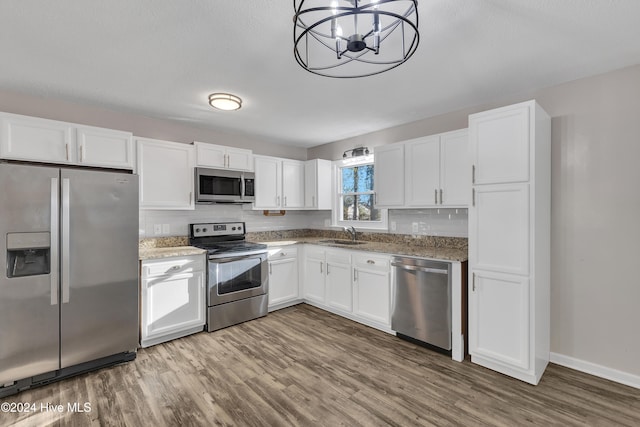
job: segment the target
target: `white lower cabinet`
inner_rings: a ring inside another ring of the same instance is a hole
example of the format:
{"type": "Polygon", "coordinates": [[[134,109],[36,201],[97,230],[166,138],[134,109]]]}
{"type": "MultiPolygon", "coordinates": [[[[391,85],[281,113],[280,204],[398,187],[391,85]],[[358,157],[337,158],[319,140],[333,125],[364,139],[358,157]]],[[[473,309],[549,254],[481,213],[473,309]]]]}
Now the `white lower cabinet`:
{"type": "Polygon", "coordinates": [[[361,317],[380,324],[386,327],[390,327],[390,261],[389,257],[370,254],[358,254],[353,256],[353,284],[354,314],[361,317]]]}
{"type": "Polygon", "coordinates": [[[470,346],[474,350],[473,355],[475,359],[482,358],[528,370],[530,366],[529,353],[529,279],[518,275],[479,271],[475,270],[473,280],[471,298],[469,306],[470,346]]]}
{"type": "Polygon", "coordinates": [[[327,250],[325,254],[326,273],[325,277],[326,289],[326,304],[335,309],[346,312],[351,313],[353,305],[352,300],[351,273],[351,256],[348,252],[340,250],[327,250]]]}
{"type": "Polygon", "coordinates": [[[269,267],[269,289],[268,300],[269,310],[274,310],[298,303],[300,301],[299,294],[299,280],[298,257],[298,248],[284,247],[270,248],[268,261],[269,267]]]}
{"type": "Polygon", "coordinates": [[[325,248],[312,245],[305,245],[304,253],[303,292],[304,301],[316,306],[359,322],[385,331],[390,333],[390,298],[391,290],[390,257],[385,255],[342,249],[325,248]]]}
{"type": "Polygon", "coordinates": [[[142,347],[146,347],[202,331],[206,322],[206,296],[205,292],[206,280],[205,267],[206,263],[204,255],[194,255],[141,261],[141,324],[140,343],[142,347]]]}

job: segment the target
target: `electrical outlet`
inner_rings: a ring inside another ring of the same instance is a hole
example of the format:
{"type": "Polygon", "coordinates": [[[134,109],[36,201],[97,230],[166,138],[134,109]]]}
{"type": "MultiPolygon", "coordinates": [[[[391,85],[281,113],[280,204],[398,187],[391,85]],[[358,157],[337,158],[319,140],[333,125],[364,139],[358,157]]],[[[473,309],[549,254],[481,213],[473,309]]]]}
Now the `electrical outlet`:
{"type": "Polygon", "coordinates": [[[168,224],[162,224],[162,233],[166,235],[170,234],[170,225],[168,224]]]}
{"type": "Polygon", "coordinates": [[[396,221],[391,221],[390,225],[391,229],[391,231],[396,231],[397,229],[397,225],[396,221]]]}
{"type": "Polygon", "coordinates": [[[419,223],[415,222],[413,222],[412,225],[412,232],[414,233],[418,233],[419,231],[419,223]]]}
{"type": "Polygon", "coordinates": [[[162,232],[162,225],[160,224],[154,224],[153,226],[153,230],[155,235],[160,235],[162,232]]]}

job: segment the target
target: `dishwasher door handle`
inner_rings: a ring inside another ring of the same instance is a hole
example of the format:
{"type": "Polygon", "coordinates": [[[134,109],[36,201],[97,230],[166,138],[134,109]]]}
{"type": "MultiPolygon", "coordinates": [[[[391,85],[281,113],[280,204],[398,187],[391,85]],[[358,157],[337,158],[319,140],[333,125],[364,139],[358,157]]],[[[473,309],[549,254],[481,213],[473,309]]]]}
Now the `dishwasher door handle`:
{"type": "Polygon", "coordinates": [[[444,274],[448,274],[448,270],[423,267],[414,266],[405,264],[392,262],[391,264],[392,266],[401,268],[407,270],[425,272],[429,273],[444,274]]]}

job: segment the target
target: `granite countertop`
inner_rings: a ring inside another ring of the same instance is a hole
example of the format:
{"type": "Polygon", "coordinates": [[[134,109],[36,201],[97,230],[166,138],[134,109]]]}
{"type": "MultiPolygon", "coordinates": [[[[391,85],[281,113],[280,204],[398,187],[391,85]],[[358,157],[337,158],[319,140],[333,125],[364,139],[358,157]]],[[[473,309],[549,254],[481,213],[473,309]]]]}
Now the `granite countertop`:
{"type": "Polygon", "coordinates": [[[360,244],[355,245],[347,244],[341,244],[337,242],[323,242],[323,240],[335,240],[324,237],[301,237],[284,240],[273,240],[251,239],[253,241],[267,244],[268,247],[276,247],[297,244],[314,244],[324,246],[363,251],[372,252],[376,252],[395,255],[402,255],[439,260],[454,261],[463,262],[468,260],[468,253],[467,249],[447,247],[423,246],[414,246],[401,243],[370,241],[359,240],[360,244]]]}
{"type": "MultiPolygon", "coordinates": [[[[468,260],[467,238],[453,237],[398,235],[383,233],[358,232],[360,244],[355,245],[339,243],[348,240],[343,231],[302,229],[265,232],[257,232],[247,233],[246,239],[250,241],[264,243],[269,247],[277,247],[298,244],[314,244],[323,246],[396,255],[402,255],[439,260],[464,262],[468,260]]],[[[188,237],[178,237],[151,238],[141,240],[139,244],[139,256],[140,260],[165,258],[177,256],[198,255],[206,251],[188,245],[188,237]]]]}
{"type": "Polygon", "coordinates": [[[206,253],[205,250],[191,246],[188,246],[188,237],[176,237],[153,238],[143,239],[139,242],[139,260],[143,260],[158,259],[181,256],[198,255],[206,253]]]}

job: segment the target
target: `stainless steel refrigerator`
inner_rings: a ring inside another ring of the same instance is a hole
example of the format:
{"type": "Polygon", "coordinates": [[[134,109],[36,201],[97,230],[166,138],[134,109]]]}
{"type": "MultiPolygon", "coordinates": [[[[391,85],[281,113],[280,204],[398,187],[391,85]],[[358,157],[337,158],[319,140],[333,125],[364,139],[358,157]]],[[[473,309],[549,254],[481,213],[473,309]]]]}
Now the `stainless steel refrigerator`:
{"type": "Polygon", "coordinates": [[[0,262],[4,264],[0,276],[0,397],[16,393],[21,390],[100,367],[134,359],[138,340],[138,177],[132,174],[84,169],[70,169],[6,163],[0,163],[0,262]]]}

